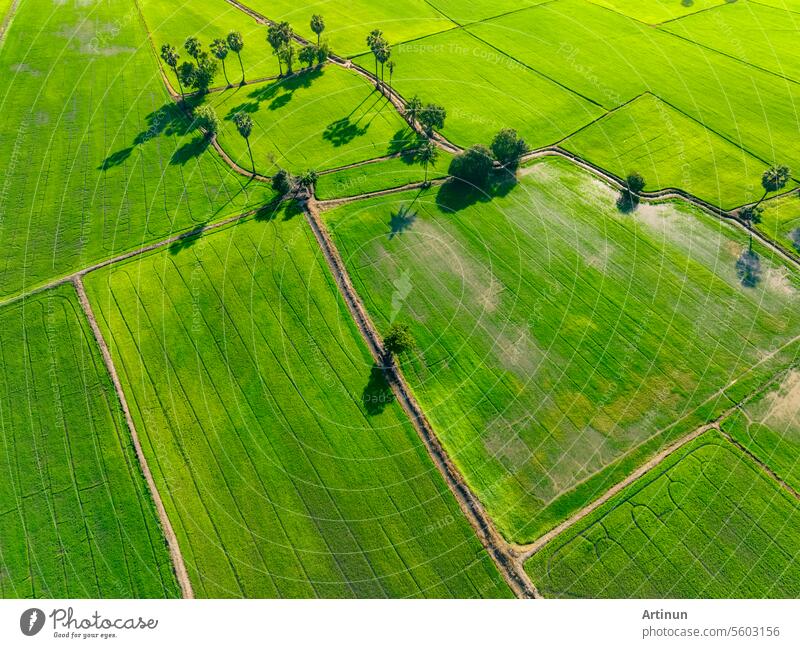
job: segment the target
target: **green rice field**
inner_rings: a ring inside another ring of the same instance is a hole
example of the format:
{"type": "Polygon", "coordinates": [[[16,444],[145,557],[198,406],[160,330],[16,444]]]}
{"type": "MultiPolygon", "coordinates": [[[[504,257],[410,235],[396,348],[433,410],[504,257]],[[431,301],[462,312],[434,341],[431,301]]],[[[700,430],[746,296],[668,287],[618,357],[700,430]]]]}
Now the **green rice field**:
{"type": "Polygon", "coordinates": [[[756,465],[715,433],[705,435],[671,457],[596,512],[547,545],[526,563],[526,568],[548,597],[650,598],[796,598],[800,589],[800,534],[798,530],[799,503],[762,472],[756,465]]]}
{"type": "Polygon", "coordinates": [[[3,365],[0,399],[0,462],[4,467],[0,487],[0,598],[159,598],[180,596],[159,522],[132,447],[131,439],[118,401],[72,286],[65,286],[0,309],[0,349],[3,365]]]}
{"type": "Polygon", "coordinates": [[[180,544],[196,595],[208,597],[498,597],[510,593],[430,460],[419,438],[387,391],[315,251],[302,217],[282,209],[272,220],[256,219],[88,277],[86,287],[101,317],[101,329],[113,341],[112,350],[151,467],[180,544]]]}

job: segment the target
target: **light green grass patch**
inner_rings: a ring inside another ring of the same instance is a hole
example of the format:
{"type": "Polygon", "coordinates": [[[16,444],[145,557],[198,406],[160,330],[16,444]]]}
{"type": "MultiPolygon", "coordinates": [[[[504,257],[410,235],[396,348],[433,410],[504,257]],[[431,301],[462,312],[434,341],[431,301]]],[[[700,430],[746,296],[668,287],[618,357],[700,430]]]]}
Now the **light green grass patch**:
{"type": "Polygon", "coordinates": [[[98,3],[54,3],[49,0],[23,0],[0,52],[0,169],[0,234],[5,262],[0,267],[0,295],[15,294],[114,255],[222,217],[242,212],[269,200],[273,192],[266,186],[249,183],[230,169],[190,126],[168,97],[135,5],[121,0],[98,3]]]}
{"type": "Polygon", "coordinates": [[[472,22],[486,19],[503,14],[516,12],[523,8],[548,2],[550,0],[472,0],[468,3],[461,0],[430,0],[430,4],[440,11],[453,21],[463,25],[472,22]]]}
{"type": "Polygon", "coordinates": [[[647,182],[646,190],[650,191],[667,188],[680,188],[706,201],[728,209],[758,200],[763,192],[759,181],[765,164],[653,96],[648,94],[637,99],[575,134],[561,144],[564,148],[622,178],[634,171],[641,173],[647,182]]]}
{"type": "Polygon", "coordinates": [[[800,79],[800,56],[795,37],[800,27],[800,15],[787,10],[768,7],[758,3],[746,2],[735,2],[709,12],[703,12],[679,21],[671,22],[663,26],[665,30],[727,54],[752,65],[796,80],[800,79]]]}
{"type": "Polygon", "coordinates": [[[796,598],[800,592],[800,505],[752,461],[713,431],[680,450],[584,520],[553,540],[526,563],[526,569],[544,596],[597,598],[796,598]]]}
{"type": "Polygon", "coordinates": [[[800,490],[800,372],[796,368],[790,370],[777,381],[771,389],[744,404],[738,411],[722,423],[722,429],[756,456],[796,490],[800,490]]]}
{"type": "Polygon", "coordinates": [[[640,0],[591,0],[596,4],[607,7],[637,20],[650,24],[656,24],[685,17],[698,12],[702,12],[710,8],[723,6],[727,0],[667,0],[648,0],[644,3],[640,0]]]}
{"type": "MultiPolygon", "coordinates": [[[[192,61],[192,57],[185,51],[183,44],[190,35],[199,38],[204,49],[208,52],[211,41],[216,38],[225,38],[232,31],[241,32],[245,46],[241,53],[242,66],[235,52],[229,52],[225,62],[229,81],[237,85],[241,81],[243,65],[246,79],[250,80],[278,75],[279,69],[277,58],[271,55],[269,46],[266,41],[267,26],[259,24],[251,17],[224,0],[204,0],[200,2],[185,2],[178,4],[161,0],[140,0],[140,4],[157,53],[164,43],[170,43],[178,50],[182,61],[192,61]]],[[[222,65],[218,59],[214,59],[220,67],[213,86],[226,85],[222,65]]],[[[173,71],[162,63],[163,68],[177,93],[179,87],[173,71]]]]}
{"type": "Polygon", "coordinates": [[[0,598],[112,598],[175,597],[180,595],[155,510],[134,453],[131,436],[112,385],[72,286],[65,286],[0,309],[0,348],[3,370],[0,385],[0,463],[3,467],[0,497],[0,598]]]}
{"type": "Polygon", "coordinates": [[[289,209],[174,245],[171,249],[89,275],[86,284],[111,348],[147,455],[178,538],[196,594],[205,597],[494,597],[511,595],[427,454],[425,447],[373,367],[370,356],[329,275],[304,217],[289,209]]]}
{"type": "Polygon", "coordinates": [[[424,0],[404,0],[400,2],[392,2],[369,0],[350,0],[346,3],[339,0],[317,0],[307,3],[298,3],[287,0],[250,0],[247,5],[273,21],[289,21],[296,33],[316,43],[316,36],[310,28],[310,20],[313,14],[322,15],[326,26],[321,39],[327,40],[335,53],[341,56],[348,57],[367,51],[366,37],[374,29],[382,30],[386,39],[392,44],[414,39],[455,27],[454,23],[424,0]]]}
{"type": "MultiPolygon", "coordinates": [[[[416,182],[422,182],[425,178],[425,167],[417,160],[413,151],[408,154],[338,171],[320,176],[316,186],[315,196],[322,200],[352,196],[397,187],[416,182]]],[[[435,164],[430,164],[428,170],[428,180],[446,176],[453,156],[445,151],[440,151],[435,164]]]]}
{"type": "Polygon", "coordinates": [[[788,251],[796,253],[800,252],[800,197],[796,192],[788,195],[779,197],[762,203],[763,210],[761,222],[755,226],[760,231],[771,238],[788,251]]]}
{"type": "Polygon", "coordinates": [[[406,145],[410,128],[387,99],[357,73],[332,65],[319,69],[313,69],[283,80],[239,88],[209,95],[205,98],[215,109],[222,120],[219,142],[237,163],[246,169],[251,166],[246,144],[238,133],[232,119],[237,112],[250,114],[254,125],[250,141],[258,172],[272,174],[280,167],[299,172],[312,168],[319,170],[333,168],[378,157],[398,151],[406,145]]]}
{"type": "MultiPolygon", "coordinates": [[[[488,144],[499,130],[506,127],[517,129],[531,148],[554,143],[604,113],[603,109],[541,76],[462,30],[437,35],[395,47],[392,55],[397,64],[393,84],[406,99],[416,94],[425,102],[434,102],[446,107],[447,117],[443,134],[457,144],[467,146],[477,143],[488,144]]],[[[370,55],[356,59],[357,64],[371,70],[373,63],[370,55]]]]}
{"type": "Polygon", "coordinates": [[[776,254],[756,245],[761,270],[755,287],[742,286],[736,266],[748,244],[744,232],[680,204],[642,205],[633,213],[619,213],[614,191],[567,161],[546,159],[522,169],[517,187],[496,190],[492,201],[447,186],[422,193],[415,191],[352,203],[330,211],[325,216],[355,285],[380,332],[392,322],[409,323],[419,347],[403,364],[405,374],[445,446],[508,540],[529,542],[619,481],[664,445],[730,408],[727,390],[752,389],[794,360],[798,352],[800,281],[776,254]]]}

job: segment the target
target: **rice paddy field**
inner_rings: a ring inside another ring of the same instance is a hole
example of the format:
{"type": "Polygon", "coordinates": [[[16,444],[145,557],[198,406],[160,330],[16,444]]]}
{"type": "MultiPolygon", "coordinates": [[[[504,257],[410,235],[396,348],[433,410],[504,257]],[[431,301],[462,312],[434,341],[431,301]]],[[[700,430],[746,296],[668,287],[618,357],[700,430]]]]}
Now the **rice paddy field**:
{"type": "Polygon", "coordinates": [[[250,141],[257,171],[270,175],[282,167],[298,174],[308,169],[325,170],[371,159],[400,151],[406,146],[411,130],[387,99],[356,73],[330,65],[320,69],[308,70],[292,78],[228,90],[208,96],[205,101],[214,107],[223,124],[217,140],[243,168],[251,168],[246,142],[238,133],[232,119],[239,112],[250,115],[254,125],[250,141]]]}
{"type": "Polygon", "coordinates": [[[525,567],[547,595],[561,597],[643,598],[796,598],[800,589],[800,536],[797,524],[800,508],[796,499],[787,493],[747,458],[715,433],[699,439],[624,492],[531,558],[525,567]]]}
{"type": "Polygon", "coordinates": [[[800,202],[798,194],[800,107],[800,0],[461,0],[347,1],[0,0],[0,463],[0,597],[175,597],[188,594],[181,559],[197,597],[507,597],[534,592],[556,597],[798,597],[798,512],[800,485],[800,202]],[[241,59],[231,51],[208,87],[182,101],[174,73],[158,56],[163,44],[175,45],[181,63],[194,61],[183,42],[194,35],[204,48],[235,30],[244,37],[241,59]],[[505,128],[515,129],[529,154],[511,173],[496,166],[482,191],[448,178],[460,149],[489,142],[505,128]],[[318,42],[309,20],[321,14],[332,58],[310,69],[295,57],[291,75],[266,40],[269,23],[288,20],[298,38],[318,42]],[[413,96],[446,109],[444,124],[433,136],[439,156],[425,169],[417,153],[426,137],[402,107],[413,96]],[[379,348],[378,337],[406,324],[413,339],[393,391],[369,350],[379,348]],[[645,177],[645,191],[677,189],[687,199],[626,198],[611,187],[634,171],[645,177]],[[386,37],[391,101],[375,82],[376,59],[366,43],[372,29],[386,37]],[[279,170],[319,173],[315,183],[278,196],[270,178],[279,170]],[[163,530],[144,477],[149,467],[177,540],[163,530]],[[773,164],[790,168],[786,185],[766,196],[761,175],[773,164]],[[763,198],[761,218],[749,233],[734,212],[763,198]],[[202,105],[220,119],[215,135],[194,119],[202,105]],[[248,141],[233,119],[244,113],[253,121],[248,141]],[[144,463],[133,450],[134,431],[143,443],[144,463]],[[92,307],[77,297],[82,277],[92,307]],[[522,555],[530,582],[518,583],[522,555]]]}
{"type": "Polygon", "coordinates": [[[0,52],[0,110],[4,116],[0,136],[0,238],[4,251],[0,275],[0,296],[15,294],[130,249],[222,217],[251,209],[271,197],[271,189],[249,183],[208,150],[206,143],[168,96],[134,4],[121,0],[109,0],[91,4],[42,0],[21,1],[0,52]]]}
{"type": "Polygon", "coordinates": [[[304,218],[282,210],[270,221],[255,219],[194,242],[87,276],[87,290],[101,316],[101,326],[113,343],[112,350],[147,454],[178,538],[196,594],[209,597],[506,597],[509,592],[400,409],[389,394],[354,326],[343,314],[335,288],[315,252],[304,218]]]}
{"type": "Polygon", "coordinates": [[[756,286],[743,287],[736,265],[749,244],[742,233],[677,204],[643,206],[628,215],[616,210],[614,193],[566,161],[545,160],[524,169],[519,184],[489,199],[477,195],[471,204],[445,186],[425,193],[411,192],[353,203],[327,212],[326,219],[356,287],[380,331],[396,320],[410,324],[419,348],[403,367],[411,384],[446,447],[509,541],[529,542],[610,487],[661,446],[710,420],[730,406],[735,384],[752,386],[797,358],[799,278],[777,255],[757,247],[761,274],[756,286]]]}
{"type": "Polygon", "coordinates": [[[0,309],[0,348],[4,368],[0,385],[0,463],[4,467],[0,484],[0,598],[117,598],[174,597],[180,595],[152,501],[137,463],[120,406],[72,286],[65,286],[0,309]]]}

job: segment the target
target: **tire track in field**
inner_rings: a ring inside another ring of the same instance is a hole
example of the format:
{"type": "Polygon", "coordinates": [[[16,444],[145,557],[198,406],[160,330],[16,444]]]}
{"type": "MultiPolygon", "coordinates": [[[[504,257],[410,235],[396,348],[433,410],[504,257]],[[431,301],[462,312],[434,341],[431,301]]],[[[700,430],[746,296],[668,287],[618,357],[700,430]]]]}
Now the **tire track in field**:
{"type": "Polygon", "coordinates": [[[365,311],[358,296],[351,283],[337,249],[332,242],[312,197],[303,205],[306,218],[317,240],[329,269],[350,312],[376,363],[384,368],[384,373],[396,397],[420,436],[433,461],[503,577],[518,598],[539,598],[538,592],[523,568],[516,551],[501,537],[487,513],[443,448],[434,431],[417,402],[398,367],[394,363],[384,364],[385,355],[381,338],[365,311]]]}
{"type": "Polygon", "coordinates": [[[78,294],[79,301],[91,328],[118,397],[131,435],[137,457],[155,505],[168,547],[176,577],[180,586],[183,598],[194,598],[193,591],[178,543],[145,457],[138,436],[124,393],[109,350],[100,330],[84,288],[81,276],[75,276],[72,281],[78,294]]]}

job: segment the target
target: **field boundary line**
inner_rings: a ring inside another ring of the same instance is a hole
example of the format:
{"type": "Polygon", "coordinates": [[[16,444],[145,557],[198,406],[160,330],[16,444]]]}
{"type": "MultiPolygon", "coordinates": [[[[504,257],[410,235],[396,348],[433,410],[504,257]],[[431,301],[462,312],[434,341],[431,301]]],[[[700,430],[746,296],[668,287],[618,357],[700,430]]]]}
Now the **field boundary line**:
{"type": "Polygon", "coordinates": [[[21,0],[14,0],[7,12],[2,18],[2,22],[0,24],[0,48],[3,45],[7,31],[11,24],[12,23],[21,0]]]}
{"type": "Polygon", "coordinates": [[[117,395],[129,429],[139,464],[152,497],[173,564],[173,569],[182,592],[182,597],[188,599],[194,598],[192,586],[185,565],[176,535],[173,529],[152,475],[142,448],[112,357],[95,317],[87,295],[84,288],[81,276],[75,276],[72,282],[77,292],[80,304],[89,323],[117,395]]]}
{"type": "Polygon", "coordinates": [[[540,598],[539,593],[522,566],[515,551],[499,534],[485,510],[447,454],[411,391],[398,367],[393,363],[384,363],[385,355],[382,341],[353,286],[337,249],[331,239],[313,198],[309,198],[303,205],[307,221],[319,245],[324,258],[342,297],[377,366],[381,367],[399,403],[415,428],[430,456],[480,540],[508,585],[518,598],[540,598]]]}

